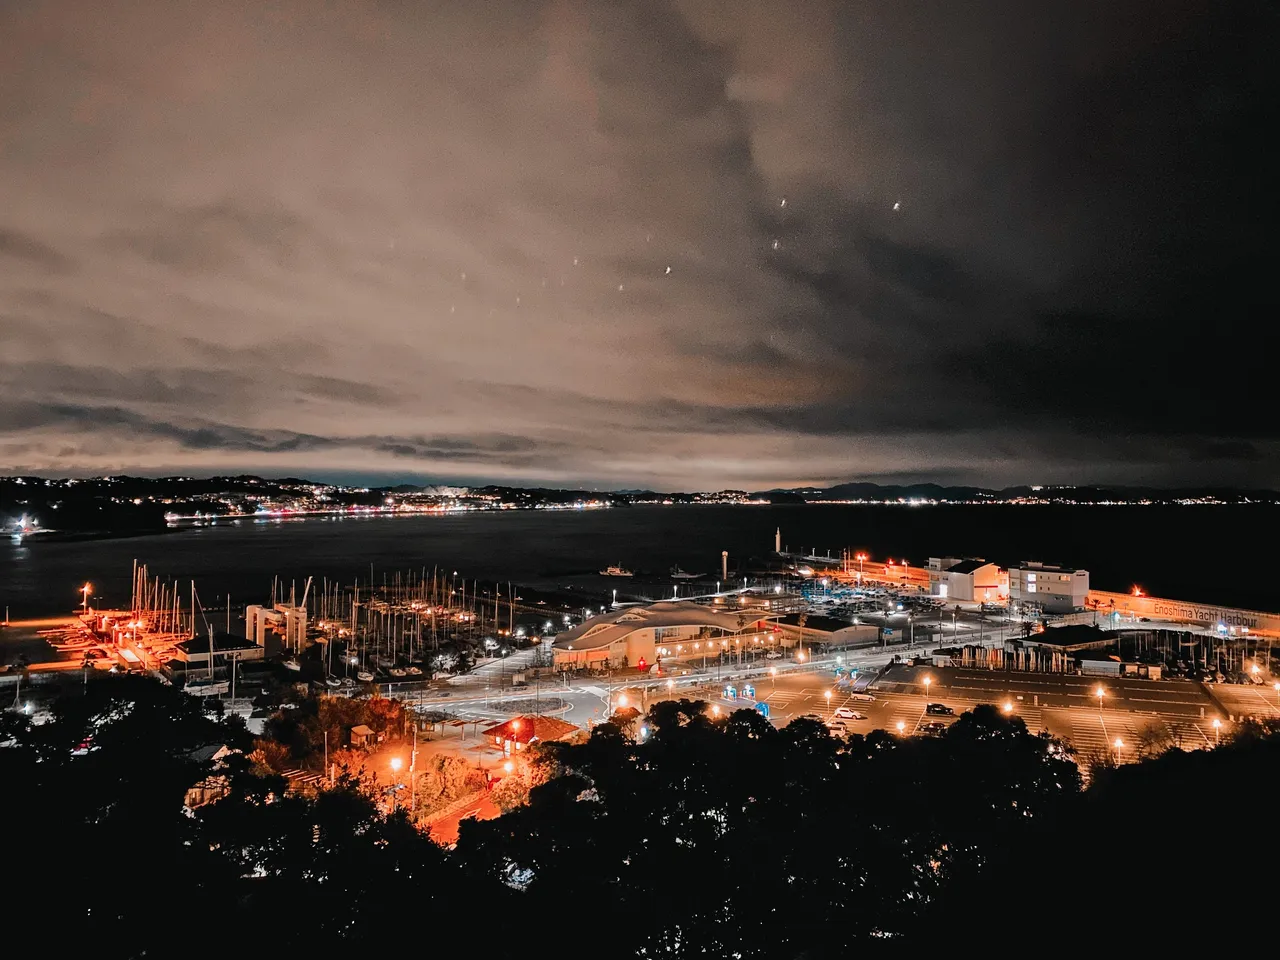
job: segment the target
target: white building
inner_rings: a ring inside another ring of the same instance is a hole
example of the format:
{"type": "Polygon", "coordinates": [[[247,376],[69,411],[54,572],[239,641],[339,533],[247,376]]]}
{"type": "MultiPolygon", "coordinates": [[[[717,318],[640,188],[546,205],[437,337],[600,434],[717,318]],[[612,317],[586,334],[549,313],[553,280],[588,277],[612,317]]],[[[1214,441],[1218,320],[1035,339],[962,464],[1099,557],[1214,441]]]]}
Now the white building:
{"type": "Polygon", "coordinates": [[[593,667],[649,666],[657,663],[657,647],[698,641],[702,638],[719,638],[739,633],[738,612],[729,613],[692,602],[672,602],[641,606],[629,606],[593,617],[576,627],[556,636],[553,646],[554,665],[562,668],[593,667]]]}
{"type": "Polygon", "coordinates": [[[941,598],[961,602],[994,602],[1009,592],[1009,577],[998,565],[979,559],[940,558],[930,557],[927,564],[931,595],[941,598]]]}
{"type": "Polygon", "coordinates": [[[1070,613],[1085,609],[1089,591],[1089,571],[1035,562],[1023,562],[1009,570],[1009,588],[1010,602],[1017,608],[1035,608],[1046,613],[1070,613]]]}

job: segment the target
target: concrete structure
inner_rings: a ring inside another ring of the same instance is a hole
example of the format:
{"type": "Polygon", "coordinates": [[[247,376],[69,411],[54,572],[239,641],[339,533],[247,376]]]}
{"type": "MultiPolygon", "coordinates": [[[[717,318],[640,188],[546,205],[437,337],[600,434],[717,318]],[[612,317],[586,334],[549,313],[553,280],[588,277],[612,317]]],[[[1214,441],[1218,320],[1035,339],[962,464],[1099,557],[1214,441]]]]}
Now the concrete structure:
{"type": "Polygon", "coordinates": [[[305,608],[282,603],[278,603],[272,608],[256,605],[249,605],[246,609],[245,620],[246,638],[261,647],[265,645],[266,630],[271,629],[280,634],[286,648],[292,651],[300,651],[305,646],[307,633],[307,613],[305,608]]]}
{"type": "Polygon", "coordinates": [[[1148,596],[1089,590],[1086,605],[1102,614],[1119,614],[1123,617],[1142,618],[1202,626],[1218,633],[1241,636],[1255,634],[1273,637],[1280,634],[1280,614],[1224,607],[1187,601],[1180,601],[1148,596]]]}
{"type": "Polygon", "coordinates": [[[1035,610],[1046,613],[1071,613],[1086,609],[1089,592],[1089,571],[1031,561],[1025,561],[1009,570],[1009,599],[1015,610],[1035,610]]]}
{"type": "Polygon", "coordinates": [[[657,647],[731,635],[740,632],[737,613],[721,612],[711,607],[691,602],[674,602],[628,606],[590,618],[580,625],[557,636],[553,644],[553,660],[556,668],[612,667],[652,665],[658,662],[657,647]]]}
{"type": "Polygon", "coordinates": [[[785,647],[802,646],[806,649],[814,645],[830,649],[842,649],[861,646],[875,646],[879,641],[879,627],[868,624],[853,624],[847,621],[829,617],[810,615],[806,617],[804,627],[799,627],[799,614],[790,614],[771,621],[776,624],[781,644],[785,647]]]}
{"type": "Polygon", "coordinates": [[[973,559],[941,558],[932,557],[928,559],[927,568],[931,595],[959,602],[993,602],[1009,593],[1009,575],[995,564],[979,558],[973,559]]]}

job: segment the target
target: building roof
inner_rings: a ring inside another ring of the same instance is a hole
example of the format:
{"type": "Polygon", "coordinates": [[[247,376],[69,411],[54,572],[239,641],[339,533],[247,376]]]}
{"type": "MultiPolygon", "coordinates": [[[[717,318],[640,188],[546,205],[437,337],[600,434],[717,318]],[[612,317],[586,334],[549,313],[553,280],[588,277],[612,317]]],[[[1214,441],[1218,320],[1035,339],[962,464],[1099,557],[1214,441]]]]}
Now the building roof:
{"type": "Polygon", "coordinates": [[[958,562],[946,570],[946,572],[958,574],[971,574],[987,566],[994,565],[988,561],[981,559],[966,559],[958,562]]]}
{"type": "Polygon", "coordinates": [[[1072,567],[1049,563],[1044,563],[1037,561],[1021,561],[1015,569],[1036,573],[1041,572],[1048,572],[1070,574],[1078,572],[1088,572],[1072,567]]]}
{"type": "MultiPolygon", "coordinates": [[[[216,632],[212,644],[215,654],[244,650],[257,649],[258,645],[254,641],[221,632],[216,632]]],[[[209,656],[210,638],[206,635],[180,641],[176,646],[188,656],[209,656]]]]}
{"type": "MultiPolygon", "coordinates": [[[[739,632],[738,612],[720,612],[711,607],[686,601],[639,606],[628,606],[593,617],[573,629],[558,634],[553,645],[556,649],[590,650],[606,647],[625,638],[637,630],[650,628],[698,626],[715,628],[728,632],[739,632]]],[[[745,611],[751,624],[759,620],[759,611],[745,611]]]]}
{"type": "Polygon", "coordinates": [[[534,741],[553,741],[566,738],[579,730],[577,726],[557,718],[544,716],[520,716],[485,731],[485,736],[491,736],[500,740],[513,741],[527,744],[534,741]]]}
{"type": "MultiPolygon", "coordinates": [[[[851,621],[843,620],[836,618],[818,615],[808,615],[804,629],[821,632],[832,633],[844,629],[848,629],[854,626],[851,621]]],[[[798,628],[800,614],[790,614],[777,618],[776,622],[780,624],[798,628]]]]}
{"type": "Polygon", "coordinates": [[[1055,648],[1062,652],[1075,652],[1093,647],[1104,647],[1115,641],[1118,633],[1103,630],[1090,624],[1071,624],[1062,626],[1050,627],[1025,639],[1028,644],[1055,648]]]}

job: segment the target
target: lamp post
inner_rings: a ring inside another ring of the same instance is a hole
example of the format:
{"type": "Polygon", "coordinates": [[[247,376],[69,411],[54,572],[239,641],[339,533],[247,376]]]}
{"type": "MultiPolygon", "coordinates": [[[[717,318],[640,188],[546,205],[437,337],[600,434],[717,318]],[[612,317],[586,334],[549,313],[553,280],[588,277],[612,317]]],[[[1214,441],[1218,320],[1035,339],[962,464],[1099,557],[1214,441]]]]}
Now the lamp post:
{"type": "Polygon", "coordinates": [[[1218,746],[1220,742],[1220,736],[1221,720],[1216,718],[1215,718],[1212,723],[1215,733],[1215,746],[1218,746]]]}
{"type": "Polygon", "coordinates": [[[1100,718],[1102,714],[1102,709],[1103,699],[1105,695],[1105,690],[1100,684],[1095,690],[1095,695],[1098,700],[1100,718]]]}
{"type": "Polygon", "coordinates": [[[931,676],[927,675],[922,679],[926,690],[926,700],[928,700],[929,696],[930,687],[932,680],[931,676]]]}
{"type": "Polygon", "coordinates": [[[1280,682],[1273,683],[1273,688],[1276,693],[1277,705],[1277,709],[1280,710],[1280,682]]]}
{"type": "Polygon", "coordinates": [[[900,720],[896,724],[896,729],[898,734],[901,735],[905,732],[905,722],[900,720]]]}
{"type": "MultiPolygon", "coordinates": [[[[398,777],[399,772],[402,768],[403,762],[399,756],[391,758],[390,765],[392,772],[398,777]]],[[[397,793],[398,783],[392,782],[391,787],[392,805],[393,811],[398,804],[398,798],[397,793]]]]}
{"type": "Polygon", "coordinates": [[[82,595],[82,615],[87,613],[87,600],[92,588],[91,584],[86,582],[81,589],[82,595]]]}
{"type": "Polygon", "coordinates": [[[831,690],[827,689],[824,693],[825,698],[828,711],[829,719],[830,717],[830,706],[832,694],[831,690]]]}
{"type": "Polygon", "coordinates": [[[1121,752],[1124,746],[1123,740],[1120,738],[1116,738],[1114,745],[1116,752],[1116,761],[1118,765],[1121,761],[1121,752]]]}

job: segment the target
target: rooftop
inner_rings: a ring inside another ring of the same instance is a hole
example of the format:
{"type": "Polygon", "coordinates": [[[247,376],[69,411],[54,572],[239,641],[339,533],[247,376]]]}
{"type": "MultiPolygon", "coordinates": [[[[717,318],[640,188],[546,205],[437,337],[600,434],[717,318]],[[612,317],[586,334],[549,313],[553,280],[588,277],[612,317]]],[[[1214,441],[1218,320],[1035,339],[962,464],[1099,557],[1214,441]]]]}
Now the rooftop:
{"type": "MultiPolygon", "coordinates": [[[[584,650],[601,648],[623,639],[636,630],[651,628],[699,626],[735,633],[742,629],[738,624],[738,612],[720,612],[708,606],[686,601],[654,604],[647,606],[628,606],[590,618],[575,628],[558,634],[554,643],[554,648],[584,650]]],[[[749,625],[757,619],[753,614],[747,613],[749,625]]]]}
{"type": "Polygon", "coordinates": [[[1072,574],[1078,572],[1086,572],[1073,567],[1035,561],[1021,561],[1015,569],[1033,572],[1048,572],[1072,574]]]}
{"type": "MultiPolygon", "coordinates": [[[[833,633],[839,630],[851,628],[853,625],[851,621],[819,615],[808,615],[804,629],[833,633]]],[[[779,624],[798,628],[800,614],[789,614],[776,619],[779,624]]]]}
{"type": "Polygon", "coordinates": [[[959,574],[969,574],[992,564],[988,560],[980,559],[966,559],[960,561],[948,569],[947,572],[959,574]]]}
{"type": "Polygon", "coordinates": [[[572,724],[554,717],[540,716],[520,716],[485,731],[485,735],[502,740],[519,742],[527,744],[534,741],[553,741],[562,739],[578,732],[579,728],[572,724]]]}
{"type": "Polygon", "coordinates": [[[1050,627],[1042,632],[1025,639],[1027,643],[1041,646],[1052,647],[1064,652],[1072,652],[1091,648],[1104,647],[1114,642],[1117,636],[1115,632],[1102,630],[1090,624],[1074,624],[1056,627],[1050,627]]]}
{"type": "MultiPolygon", "coordinates": [[[[257,649],[257,644],[253,641],[233,635],[219,632],[214,635],[212,645],[215,653],[230,652],[252,649],[257,649]]],[[[211,641],[207,635],[187,639],[178,643],[177,647],[189,656],[208,655],[211,641]]]]}

